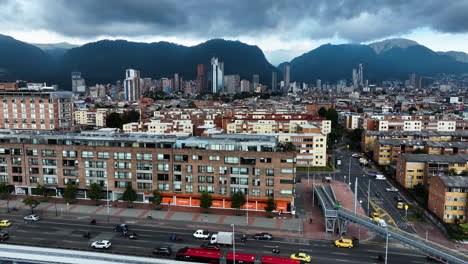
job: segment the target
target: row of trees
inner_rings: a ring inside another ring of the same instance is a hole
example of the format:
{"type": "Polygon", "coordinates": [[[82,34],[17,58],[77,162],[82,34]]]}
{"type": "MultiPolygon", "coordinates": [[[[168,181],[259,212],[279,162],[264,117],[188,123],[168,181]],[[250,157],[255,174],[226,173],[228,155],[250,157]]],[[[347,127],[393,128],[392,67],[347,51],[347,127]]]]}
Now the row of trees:
{"type": "MultiPolygon", "coordinates": [[[[91,200],[96,201],[97,206],[99,204],[99,200],[105,198],[102,187],[94,182],[88,191],[88,196],[91,200]]],[[[231,208],[239,210],[246,204],[246,198],[243,192],[237,192],[231,195],[231,208]]],[[[76,198],[77,186],[69,182],[63,192],[62,196],[67,202],[71,202],[76,198]]],[[[122,200],[129,203],[129,207],[131,207],[132,203],[137,200],[137,192],[130,186],[128,186],[122,195],[122,200]]],[[[200,207],[207,210],[213,206],[213,198],[209,193],[203,192],[200,199],[200,207]]],[[[32,212],[41,202],[29,196],[22,200],[24,204],[30,207],[32,212]]],[[[151,201],[158,209],[162,201],[162,195],[158,190],[153,190],[151,201]]],[[[9,201],[9,193],[8,186],[4,183],[0,183],[0,199],[9,201]]],[[[42,196],[43,200],[47,200],[49,193],[47,187],[43,185],[37,185],[35,193],[42,196]]],[[[276,209],[277,205],[274,201],[273,197],[270,197],[267,201],[265,208],[266,212],[270,213],[276,209]]]]}
{"type": "Polygon", "coordinates": [[[131,111],[125,111],[125,112],[121,114],[116,112],[110,113],[106,118],[106,126],[112,128],[117,128],[122,129],[123,125],[127,123],[136,122],[140,121],[140,114],[138,111],[134,110],[129,110],[131,111]]]}

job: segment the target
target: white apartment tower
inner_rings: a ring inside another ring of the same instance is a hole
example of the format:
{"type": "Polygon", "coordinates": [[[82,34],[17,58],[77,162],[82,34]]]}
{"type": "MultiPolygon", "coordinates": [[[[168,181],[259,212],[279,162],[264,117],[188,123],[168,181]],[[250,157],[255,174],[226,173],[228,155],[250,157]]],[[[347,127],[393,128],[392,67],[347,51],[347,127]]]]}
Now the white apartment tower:
{"type": "Polygon", "coordinates": [[[140,77],[140,72],[137,70],[131,69],[127,69],[125,73],[124,87],[125,95],[125,99],[128,101],[135,101],[140,100],[142,96],[141,92],[140,77]]]}
{"type": "Polygon", "coordinates": [[[222,92],[223,87],[224,69],[224,64],[217,59],[219,58],[214,57],[211,59],[212,71],[212,92],[213,94],[222,92]]]}

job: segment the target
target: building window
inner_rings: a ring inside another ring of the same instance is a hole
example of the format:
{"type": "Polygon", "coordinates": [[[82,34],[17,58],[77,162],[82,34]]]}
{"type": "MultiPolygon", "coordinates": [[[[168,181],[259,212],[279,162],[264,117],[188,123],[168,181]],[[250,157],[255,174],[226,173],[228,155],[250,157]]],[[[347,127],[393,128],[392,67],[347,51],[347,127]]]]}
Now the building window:
{"type": "Polygon", "coordinates": [[[94,153],[91,151],[82,151],[82,158],[92,158],[94,157],[94,153]]]}
{"type": "Polygon", "coordinates": [[[158,186],[158,190],[165,191],[169,191],[170,186],[169,184],[159,183],[158,186]]]}
{"type": "Polygon", "coordinates": [[[203,166],[201,165],[199,166],[198,167],[198,172],[201,173],[207,172],[207,166],[203,166]]]}
{"type": "Polygon", "coordinates": [[[239,162],[239,158],[237,157],[225,157],[225,163],[228,164],[238,164],[239,162]]]}
{"type": "Polygon", "coordinates": [[[168,154],[157,154],[157,160],[162,161],[169,161],[170,159],[170,155],[168,154]]]}
{"type": "Polygon", "coordinates": [[[219,193],[222,194],[226,194],[227,192],[227,187],[223,186],[219,187],[219,193]]]}
{"type": "Polygon", "coordinates": [[[255,196],[260,196],[260,189],[254,188],[252,190],[252,195],[255,196]]]}
{"type": "Polygon", "coordinates": [[[261,182],[261,180],[259,179],[252,179],[252,185],[255,186],[260,186],[261,182]]]}
{"type": "Polygon", "coordinates": [[[198,188],[198,192],[201,192],[199,193],[204,192],[207,190],[206,186],[202,185],[199,185],[198,188]]]}
{"type": "Polygon", "coordinates": [[[266,196],[270,196],[270,197],[274,196],[274,190],[270,189],[266,189],[265,192],[266,190],[265,194],[266,196]]]}
{"type": "Polygon", "coordinates": [[[192,193],[193,191],[193,186],[191,185],[185,185],[185,191],[189,193],[192,193]]]}
{"type": "Polygon", "coordinates": [[[214,183],[214,177],[212,176],[206,176],[206,182],[209,183],[214,183]]]}
{"type": "Polygon", "coordinates": [[[219,174],[224,175],[227,173],[227,167],[219,167],[219,174]]]}
{"type": "Polygon", "coordinates": [[[185,181],[188,182],[192,182],[193,180],[193,176],[191,175],[186,175],[185,177],[185,181]]]}
{"type": "Polygon", "coordinates": [[[169,164],[157,164],[157,170],[160,171],[169,171],[169,164]]]}
{"type": "Polygon", "coordinates": [[[152,185],[151,183],[147,183],[137,182],[137,189],[146,190],[150,190],[152,189],[152,185]]]}
{"type": "Polygon", "coordinates": [[[261,173],[261,169],[259,168],[254,168],[254,174],[255,176],[259,176],[261,173]]]}
{"type": "MultiPolygon", "coordinates": [[[[142,160],[151,161],[152,159],[152,154],[146,153],[137,153],[136,155],[136,159],[138,160],[142,160]]],[[[159,154],[158,155],[159,157],[159,154]]]]}
{"type": "Polygon", "coordinates": [[[206,181],[206,180],[205,176],[198,176],[198,183],[205,183],[206,181]]]}
{"type": "Polygon", "coordinates": [[[140,180],[152,180],[153,178],[153,174],[151,173],[137,173],[137,179],[140,180]]]}
{"type": "Polygon", "coordinates": [[[294,170],[292,169],[281,169],[281,173],[286,174],[294,173],[294,170]]]}
{"type": "Polygon", "coordinates": [[[212,161],[219,161],[220,159],[220,157],[218,156],[209,156],[209,160],[212,161]]]}
{"type": "Polygon", "coordinates": [[[274,179],[266,179],[266,186],[274,186],[274,179]]]}
{"type": "Polygon", "coordinates": [[[169,174],[157,174],[157,177],[158,181],[169,181],[169,174]]]}
{"type": "Polygon", "coordinates": [[[12,160],[12,164],[17,165],[21,165],[22,163],[21,158],[19,157],[13,157],[12,160]]]}
{"type": "Polygon", "coordinates": [[[186,172],[192,172],[193,170],[193,169],[192,165],[187,165],[186,168],[186,172]]]}
{"type": "Polygon", "coordinates": [[[98,152],[97,154],[97,158],[102,159],[108,159],[109,157],[109,152],[98,152]]]}
{"type": "Polygon", "coordinates": [[[131,169],[131,163],[129,162],[114,162],[114,168],[119,169],[131,169]]]}
{"type": "Polygon", "coordinates": [[[181,192],[182,190],[182,185],[180,184],[174,184],[174,192],[181,192]]]}
{"type": "Polygon", "coordinates": [[[36,149],[27,149],[27,155],[30,156],[38,156],[38,150],[36,149]]]}
{"type": "Polygon", "coordinates": [[[131,172],[127,172],[115,171],[114,173],[114,177],[118,179],[128,179],[132,178],[131,172]]]}
{"type": "Polygon", "coordinates": [[[115,187],[118,188],[127,188],[127,186],[132,186],[132,183],[131,182],[119,181],[115,181],[115,187]]]}
{"type": "Polygon", "coordinates": [[[179,162],[188,162],[188,155],[174,155],[174,161],[179,162]]]}
{"type": "Polygon", "coordinates": [[[207,192],[210,193],[214,193],[214,190],[215,192],[214,186],[207,186],[207,192]]]}
{"type": "Polygon", "coordinates": [[[77,157],[77,151],[73,151],[63,150],[62,153],[62,157],[68,158],[69,157],[73,158],[77,157]]]}
{"type": "Polygon", "coordinates": [[[260,163],[271,163],[271,158],[260,158],[260,163]]]}
{"type": "Polygon", "coordinates": [[[47,166],[57,166],[57,161],[54,159],[42,159],[42,165],[47,166]]]}
{"type": "Polygon", "coordinates": [[[145,170],[149,171],[152,170],[152,164],[150,163],[137,163],[137,170],[145,170]]]}
{"type": "Polygon", "coordinates": [[[114,155],[114,159],[123,159],[130,160],[132,155],[131,153],[119,152],[115,152],[114,155]]]}
{"type": "Polygon", "coordinates": [[[266,170],[266,176],[274,176],[274,169],[268,168],[266,170]]]}

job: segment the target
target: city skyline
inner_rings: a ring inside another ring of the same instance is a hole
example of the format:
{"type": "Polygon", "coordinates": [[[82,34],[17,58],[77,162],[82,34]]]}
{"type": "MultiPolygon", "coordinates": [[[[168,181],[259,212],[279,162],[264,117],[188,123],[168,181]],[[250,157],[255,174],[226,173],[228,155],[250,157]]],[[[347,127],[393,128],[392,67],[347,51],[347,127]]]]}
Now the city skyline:
{"type": "Polygon", "coordinates": [[[12,36],[20,40],[32,43],[55,43],[64,41],[75,44],[82,44],[103,39],[125,39],[144,42],[166,41],[192,46],[213,38],[222,38],[236,40],[259,46],[274,65],[285,61],[326,43],[368,43],[384,39],[398,37],[408,38],[437,51],[445,51],[452,50],[468,52],[468,48],[464,44],[468,39],[467,29],[462,10],[468,9],[468,2],[464,1],[448,4],[442,1],[432,1],[428,3],[421,3],[417,1],[407,1],[400,3],[385,1],[375,4],[370,1],[361,1],[357,4],[348,2],[335,5],[331,3],[317,1],[312,5],[307,2],[297,1],[293,3],[260,1],[250,5],[242,1],[234,6],[228,3],[192,2],[176,3],[166,1],[142,2],[138,5],[130,5],[128,1],[114,1],[112,9],[106,9],[105,1],[86,1],[76,6],[72,3],[65,5],[61,2],[47,3],[47,0],[30,3],[23,1],[3,0],[0,4],[7,14],[0,19],[0,33],[12,36]],[[207,17],[207,11],[215,7],[219,12],[207,17]],[[399,20],[395,23],[390,23],[385,19],[398,16],[399,20]],[[54,10],[60,15],[52,16],[47,15],[50,10],[54,10]],[[108,10],[101,14],[96,14],[94,10],[108,10]],[[243,13],[244,19],[238,19],[237,13],[243,13]],[[178,13],[177,19],[170,16],[171,13],[178,13]],[[20,12],[22,16],[9,16],[20,12]],[[67,23],[61,20],[67,16],[67,23]],[[296,17],[292,21],[289,17],[296,17]]]}

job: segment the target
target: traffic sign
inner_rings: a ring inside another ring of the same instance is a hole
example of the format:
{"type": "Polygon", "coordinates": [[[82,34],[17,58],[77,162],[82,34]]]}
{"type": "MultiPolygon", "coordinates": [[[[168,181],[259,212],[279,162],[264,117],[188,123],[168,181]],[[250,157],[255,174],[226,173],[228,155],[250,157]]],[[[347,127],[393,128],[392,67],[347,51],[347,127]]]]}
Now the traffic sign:
{"type": "Polygon", "coordinates": [[[408,210],[409,206],[407,205],[405,205],[404,208],[406,210],[408,210]]]}

